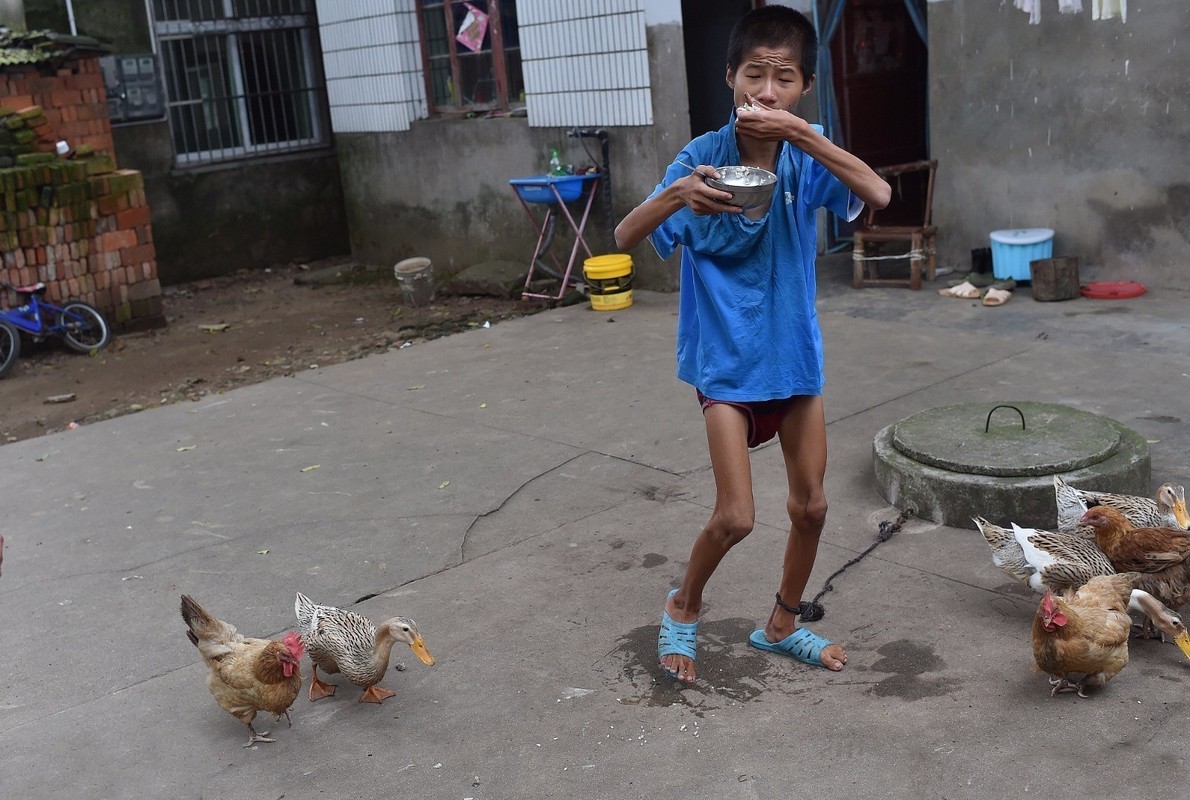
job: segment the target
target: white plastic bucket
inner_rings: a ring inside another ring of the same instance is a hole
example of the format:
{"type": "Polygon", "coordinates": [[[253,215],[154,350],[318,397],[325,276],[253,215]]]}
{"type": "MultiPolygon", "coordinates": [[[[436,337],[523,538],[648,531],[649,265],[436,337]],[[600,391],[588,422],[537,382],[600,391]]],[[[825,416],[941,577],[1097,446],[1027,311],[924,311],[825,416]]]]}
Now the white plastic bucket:
{"type": "Polygon", "coordinates": [[[415,257],[400,261],[394,267],[394,276],[401,290],[404,304],[412,306],[424,306],[432,302],[434,298],[434,287],[432,277],[432,263],[429,258],[421,257],[415,257]]]}

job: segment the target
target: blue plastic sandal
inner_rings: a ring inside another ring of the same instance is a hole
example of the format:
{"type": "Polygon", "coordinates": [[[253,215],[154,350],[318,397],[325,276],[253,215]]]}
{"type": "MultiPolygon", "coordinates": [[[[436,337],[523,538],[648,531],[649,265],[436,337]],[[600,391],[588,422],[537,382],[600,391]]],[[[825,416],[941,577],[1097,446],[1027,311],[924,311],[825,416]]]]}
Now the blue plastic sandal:
{"type": "MultiPolygon", "coordinates": [[[[696,660],[697,645],[696,640],[698,622],[690,623],[677,623],[664,610],[658,638],[658,659],[667,655],[679,655],[687,657],[692,661],[696,660]]],[[[677,673],[666,669],[666,673],[674,678],[678,677],[677,673]]],[[[677,588],[669,592],[667,599],[677,593],[677,588]]]]}
{"type": "Polygon", "coordinates": [[[761,650],[789,656],[807,665],[827,668],[820,660],[820,656],[823,649],[832,643],[806,628],[798,628],[794,633],[779,642],[774,643],[767,640],[763,629],[754,630],[749,637],[749,644],[761,650]]]}

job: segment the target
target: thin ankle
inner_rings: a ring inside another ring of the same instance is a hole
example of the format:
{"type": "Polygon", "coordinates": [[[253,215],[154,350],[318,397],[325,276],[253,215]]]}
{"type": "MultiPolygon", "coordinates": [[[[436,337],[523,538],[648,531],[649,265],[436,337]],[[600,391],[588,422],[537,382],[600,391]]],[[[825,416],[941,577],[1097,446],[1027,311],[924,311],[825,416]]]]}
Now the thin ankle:
{"type": "Polygon", "coordinates": [[[701,611],[701,601],[695,606],[689,602],[679,601],[680,592],[673,595],[670,599],[675,610],[688,614],[698,615],[701,611]]]}
{"type": "Polygon", "coordinates": [[[799,602],[796,606],[791,606],[783,600],[779,592],[775,594],[775,599],[776,605],[790,614],[796,617],[802,612],[802,603],[799,602]]]}

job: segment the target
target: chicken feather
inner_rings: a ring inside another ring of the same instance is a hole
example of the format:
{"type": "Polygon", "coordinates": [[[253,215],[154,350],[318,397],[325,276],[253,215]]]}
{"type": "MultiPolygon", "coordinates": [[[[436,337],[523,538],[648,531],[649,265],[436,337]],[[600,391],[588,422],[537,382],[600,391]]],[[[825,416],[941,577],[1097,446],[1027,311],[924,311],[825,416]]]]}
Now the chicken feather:
{"type": "Polygon", "coordinates": [[[252,723],[258,711],[268,712],[278,719],[283,715],[289,720],[288,710],[296,698],[302,685],[300,662],[304,649],[300,636],[294,632],[287,633],[283,641],[245,637],[232,625],[214,617],[188,595],[181,595],[181,614],[187,625],[187,637],[197,648],[208,668],[207,686],[219,706],[248,726],[251,735],[245,748],[257,742],[274,742],[267,737],[268,731],[258,733],[252,723]]]}
{"type": "Polygon", "coordinates": [[[1160,485],[1152,498],[1079,489],[1068,484],[1058,475],[1053,476],[1057,511],[1057,528],[1060,532],[1075,533],[1090,539],[1094,538],[1093,530],[1088,526],[1080,523],[1080,517],[1090,508],[1098,505],[1111,507],[1121,512],[1136,527],[1169,527],[1184,529],[1190,527],[1190,516],[1187,512],[1184,486],[1167,483],[1160,485]]]}
{"type": "Polygon", "coordinates": [[[1179,529],[1156,527],[1135,527],[1120,511],[1104,506],[1094,506],[1080,518],[1080,524],[1088,525],[1094,530],[1097,545],[1110,560],[1118,571],[1157,572],[1185,562],[1190,556],[1190,534],[1179,529]]]}
{"type": "Polygon", "coordinates": [[[1038,608],[1032,627],[1032,643],[1034,658],[1038,668],[1051,675],[1051,696],[1060,691],[1075,689],[1080,697],[1087,697],[1083,690],[1089,687],[1102,687],[1127,665],[1131,621],[1127,611],[1132,592],[1133,574],[1124,573],[1110,576],[1095,576],[1079,589],[1056,595],[1047,588],[1038,608]]]}
{"type": "MultiPolygon", "coordinates": [[[[1057,593],[1080,588],[1095,576],[1109,576],[1117,573],[1117,569],[1097,545],[1077,534],[1024,528],[1012,522],[1009,530],[980,517],[972,517],[992,552],[993,562],[1008,574],[1040,593],[1047,589],[1057,593]]],[[[1171,640],[1190,658],[1190,638],[1180,618],[1172,609],[1180,608],[1190,597],[1190,559],[1169,568],[1155,572],[1133,573],[1133,593],[1129,608],[1146,616],[1141,633],[1147,636],[1153,626],[1171,640]]]]}

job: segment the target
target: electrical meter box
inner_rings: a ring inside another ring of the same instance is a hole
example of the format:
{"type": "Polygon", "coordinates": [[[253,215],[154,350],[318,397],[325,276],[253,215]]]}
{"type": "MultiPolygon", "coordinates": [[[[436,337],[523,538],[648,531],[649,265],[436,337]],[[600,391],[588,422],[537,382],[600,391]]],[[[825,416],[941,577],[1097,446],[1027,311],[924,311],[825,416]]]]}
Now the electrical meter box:
{"type": "Polygon", "coordinates": [[[100,59],[104,77],[110,121],[114,124],[151,120],[159,120],[165,118],[166,104],[160,76],[158,58],[154,53],[108,55],[100,59]]]}

